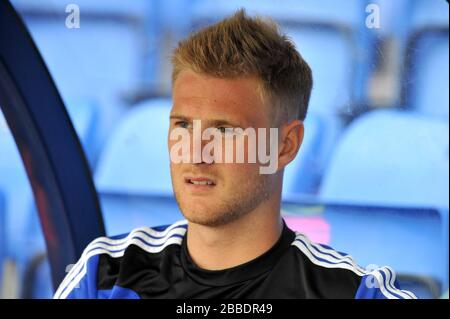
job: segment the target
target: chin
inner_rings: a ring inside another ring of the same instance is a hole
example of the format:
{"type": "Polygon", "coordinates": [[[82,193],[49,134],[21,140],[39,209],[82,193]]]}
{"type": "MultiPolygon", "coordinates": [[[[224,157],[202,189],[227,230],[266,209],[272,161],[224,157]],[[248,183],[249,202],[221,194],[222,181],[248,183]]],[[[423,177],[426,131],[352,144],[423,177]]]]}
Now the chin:
{"type": "Polygon", "coordinates": [[[180,209],[184,217],[189,221],[193,223],[200,224],[208,224],[212,222],[217,217],[211,214],[212,209],[203,205],[199,205],[198,203],[194,204],[185,204],[180,206],[180,209]]]}
{"type": "Polygon", "coordinates": [[[189,222],[200,225],[210,227],[218,227],[226,225],[231,223],[235,221],[240,218],[243,214],[235,213],[228,211],[224,211],[216,207],[214,208],[207,208],[203,206],[201,209],[195,209],[191,208],[183,209],[182,212],[184,216],[189,222]]]}

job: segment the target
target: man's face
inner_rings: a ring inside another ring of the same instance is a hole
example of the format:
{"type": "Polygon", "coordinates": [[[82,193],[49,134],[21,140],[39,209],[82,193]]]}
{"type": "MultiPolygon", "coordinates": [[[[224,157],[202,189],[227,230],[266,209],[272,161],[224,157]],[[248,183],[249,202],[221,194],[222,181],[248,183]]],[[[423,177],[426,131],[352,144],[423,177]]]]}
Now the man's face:
{"type": "MultiPolygon", "coordinates": [[[[274,189],[274,175],[260,175],[258,159],[255,163],[247,163],[248,150],[245,146],[244,151],[246,161],[242,163],[192,163],[170,163],[173,188],[177,201],[184,216],[191,222],[208,226],[219,226],[227,224],[253,210],[269,198],[274,189]]],[[[219,132],[223,132],[230,128],[239,127],[243,129],[251,127],[257,131],[258,128],[269,128],[271,123],[268,108],[264,103],[258,90],[258,82],[256,78],[221,79],[206,75],[202,75],[189,70],[183,70],[175,81],[173,89],[173,107],[171,111],[170,131],[180,127],[189,131],[190,135],[190,147],[192,152],[193,120],[201,120],[201,130],[212,127],[217,128],[219,132]]],[[[169,139],[169,151],[177,141],[169,139]]],[[[226,137],[223,133],[222,143],[224,146],[226,137]]],[[[202,147],[209,142],[203,140],[202,147]]]]}

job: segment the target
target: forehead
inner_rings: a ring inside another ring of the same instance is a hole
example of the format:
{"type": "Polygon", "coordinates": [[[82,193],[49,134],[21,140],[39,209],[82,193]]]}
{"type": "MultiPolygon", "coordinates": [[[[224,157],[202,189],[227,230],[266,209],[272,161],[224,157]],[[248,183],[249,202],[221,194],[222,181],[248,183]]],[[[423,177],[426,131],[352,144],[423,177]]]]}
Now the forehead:
{"type": "Polygon", "coordinates": [[[199,74],[189,70],[183,70],[179,75],[173,86],[173,106],[172,113],[176,113],[182,115],[194,118],[207,120],[208,118],[233,120],[245,125],[259,125],[263,126],[267,121],[266,106],[263,101],[259,89],[259,82],[255,77],[251,77],[228,79],[219,78],[207,75],[199,74]]]}

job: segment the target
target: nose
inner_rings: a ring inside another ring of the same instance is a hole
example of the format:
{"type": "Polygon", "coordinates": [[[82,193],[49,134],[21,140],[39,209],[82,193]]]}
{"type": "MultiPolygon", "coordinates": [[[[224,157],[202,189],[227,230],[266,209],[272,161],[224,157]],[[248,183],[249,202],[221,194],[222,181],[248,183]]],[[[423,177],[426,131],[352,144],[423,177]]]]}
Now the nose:
{"type": "MultiPolygon", "coordinates": [[[[204,141],[200,139],[195,140],[193,140],[191,152],[192,156],[192,164],[199,165],[210,165],[214,163],[214,159],[213,155],[212,161],[207,159],[206,158],[206,162],[205,159],[203,155],[203,150],[205,149],[205,145],[209,143],[209,141],[204,141]]],[[[196,137],[192,138],[196,139],[196,137]]]]}

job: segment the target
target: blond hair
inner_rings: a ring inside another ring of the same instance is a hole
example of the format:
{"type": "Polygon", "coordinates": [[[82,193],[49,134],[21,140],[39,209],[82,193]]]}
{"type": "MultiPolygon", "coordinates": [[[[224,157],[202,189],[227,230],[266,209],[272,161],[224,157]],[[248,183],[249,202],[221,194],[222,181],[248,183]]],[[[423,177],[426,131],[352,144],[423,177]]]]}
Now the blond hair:
{"type": "Polygon", "coordinates": [[[255,17],[248,17],[242,8],[231,16],[217,23],[193,33],[186,39],[180,42],[174,51],[172,57],[173,70],[172,75],[172,84],[176,80],[180,72],[184,69],[189,69],[195,72],[223,78],[231,78],[249,76],[256,76],[260,81],[263,98],[268,100],[274,109],[276,116],[280,123],[295,119],[305,120],[313,82],[311,70],[288,37],[280,32],[277,24],[271,20],[255,17]]]}

